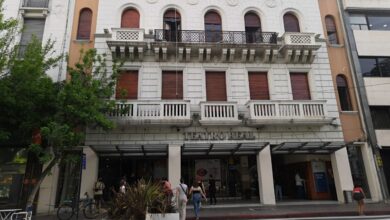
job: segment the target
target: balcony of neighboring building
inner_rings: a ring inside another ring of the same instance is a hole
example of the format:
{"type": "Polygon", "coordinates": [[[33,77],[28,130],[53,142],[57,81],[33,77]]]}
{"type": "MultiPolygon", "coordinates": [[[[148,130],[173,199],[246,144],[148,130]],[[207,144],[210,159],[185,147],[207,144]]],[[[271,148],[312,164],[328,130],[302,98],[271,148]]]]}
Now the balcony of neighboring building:
{"type": "Polygon", "coordinates": [[[313,100],[302,100],[298,101],[294,100],[289,101],[269,100],[250,101],[246,104],[249,111],[248,125],[253,126],[278,125],[321,125],[328,124],[334,119],[327,117],[328,114],[326,108],[326,101],[320,100],[321,101],[313,100]]]}
{"type": "Polygon", "coordinates": [[[316,55],[317,50],[322,46],[316,42],[316,34],[314,33],[289,32],[285,32],[282,38],[282,44],[281,51],[284,57],[286,63],[312,63],[316,55]]]}
{"type": "Polygon", "coordinates": [[[136,100],[132,101],[129,100],[125,101],[117,101],[114,110],[108,115],[111,119],[116,121],[119,124],[123,126],[152,125],[158,125],[162,126],[166,125],[175,126],[186,126],[191,123],[190,110],[190,102],[182,100],[172,100],[146,101],[136,100]]]}
{"type": "Polygon", "coordinates": [[[49,0],[22,0],[22,4],[20,9],[23,16],[25,17],[29,17],[34,18],[34,17],[39,18],[46,17],[49,11],[49,0]]]}

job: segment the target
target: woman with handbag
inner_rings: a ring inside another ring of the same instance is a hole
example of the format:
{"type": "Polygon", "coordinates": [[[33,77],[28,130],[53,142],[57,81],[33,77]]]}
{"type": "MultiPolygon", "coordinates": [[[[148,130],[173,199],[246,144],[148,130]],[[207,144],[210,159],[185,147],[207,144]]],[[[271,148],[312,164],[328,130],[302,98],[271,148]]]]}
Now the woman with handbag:
{"type": "Polygon", "coordinates": [[[353,199],[358,202],[358,211],[359,215],[363,215],[364,207],[364,201],[365,195],[363,190],[360,185],[355,185],[355,186],[352,193],[353,199]]]}
{"type": "Polygon", "coordinates": [[[192,198],[193,202],[195,215],[196,219],[197,220],[199,219],[200,205],[202,197],[203,198],[207,201],[205,194],[204,194],[202,189],[199,183],[200,182],[195,181],[193,185],[190,190],[189,194],[191,195],[192,193],[192,198]]]}
{"type": "Polygon", "coordinates": [[[180,184],[177,186],[176,191],[177,205],[180,218],[180,220],[185,220],[186,218],[186,206],[188,199],[187,197],[188,193],[188,186],[185,184],[183,179],[180,179],[180,184]]]}

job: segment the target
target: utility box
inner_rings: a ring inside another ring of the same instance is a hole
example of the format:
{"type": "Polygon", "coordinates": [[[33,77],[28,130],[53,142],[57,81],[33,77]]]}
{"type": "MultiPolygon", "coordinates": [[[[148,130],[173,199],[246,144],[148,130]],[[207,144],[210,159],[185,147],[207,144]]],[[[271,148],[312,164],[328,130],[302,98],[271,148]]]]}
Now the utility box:
{"type": "Polygon", "coordinates": [[[352,191],[350,190],[345,190],[343,191],[345,203],[352,203],[353,199],[352,198],[352,191]]]}

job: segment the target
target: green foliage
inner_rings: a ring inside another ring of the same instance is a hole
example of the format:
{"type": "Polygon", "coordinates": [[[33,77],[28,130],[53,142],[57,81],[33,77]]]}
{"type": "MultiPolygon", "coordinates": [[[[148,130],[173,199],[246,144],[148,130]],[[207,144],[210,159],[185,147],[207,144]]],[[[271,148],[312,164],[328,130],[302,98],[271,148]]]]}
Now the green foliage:
{"type": "MultiPolygon", "coordinates": [[[[16,19],[5,19],[4,17],[3,10],[4,1],[6,0],[0,0],[0,77],[3,72],[8,66],[10,61],[12,61],[15,56],[15,49],[13,45],[16,36],[18,31],[18,23],[16,19]]],[[[1,131],[0,134],[1,136],[1,131]]]]}
{"type": "Polygon", "coordinates": [[[146,181],[141,179],[134,185],[128,187],[125,194],[121,193],[117,193],[112,202],[108,211],[110,218],[115,219],[133,219],[131,220],[145,219],[146,212],[147,210],[152,213],[169,213],[173,211],[173,207],[171,203],[167,199],[162,189],[161,183],[157,182],[146,181]]]}

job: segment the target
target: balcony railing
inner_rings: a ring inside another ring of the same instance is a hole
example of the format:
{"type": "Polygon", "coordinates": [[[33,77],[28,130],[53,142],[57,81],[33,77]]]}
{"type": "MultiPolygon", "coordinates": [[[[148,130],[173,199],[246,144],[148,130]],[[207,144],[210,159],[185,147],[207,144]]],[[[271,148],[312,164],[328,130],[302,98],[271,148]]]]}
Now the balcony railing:
{"type": "Polygon", "coordinates": [[[232,102],[202,102],[201,105],[201,119],[202,121],[225,120],[223,121],[230,120],[238,120],[238,117],[237,104],[232,102]]]}
{"type": "Polygon", "coordinates": [[[155,41],[181,42],[186,43],[197,43],[214,42],[232,44],[252,44],[250,43],[259,44],[277,44],[277,33],[273,32],[255,32],[233,31],[214,31],[192,30],[183,30],[175,31],[159,29],[155,29],[155,41]]]}
{"type": "Polygon", "coordinates": [[[23,7],[36,8],[48,8],[49,2],[49,0],[23,0],[23,4],[22,5],[23,7]]]}
{"type": "Polygon", "coordinates": [[[122,28],[112,28],[112,40],[116,41],[129,42],[127,41],[139,42],[144,41],[144,29],[123,28],[122,28]]]}
{"type": "Polygon", "coordinates": [[[251,101],[248,103],[250,111],[250,119],[325,119],[327,115],[327,112],[325,107],[326,101],[314,101],[310,100],[304,101],[280,101],[269,100],[265,101],[251,101]]]}
{"type": "Polygon", "coordinates": [[[115,108],[109,115],[110,117],[120,119],[136,119],[140,120],[145,119],[158,119],[162,120],[175,119],[190,119],[190,110],[189,101],[128,101],[126,102],[117,102],[115,108]]]}
{"type": "Polygon", "coordinates": [[[316,45],[315,36],[315,34],[313,33],[309,33],[291,32],[286,32],[283,36],[285,46],[286,45],[316,45]]]}

